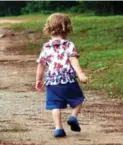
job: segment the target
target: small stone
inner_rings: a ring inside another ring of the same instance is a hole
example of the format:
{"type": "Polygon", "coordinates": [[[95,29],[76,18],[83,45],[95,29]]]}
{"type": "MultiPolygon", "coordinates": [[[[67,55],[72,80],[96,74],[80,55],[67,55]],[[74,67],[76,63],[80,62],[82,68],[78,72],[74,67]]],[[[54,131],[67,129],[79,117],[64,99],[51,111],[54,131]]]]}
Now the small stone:
{"type": "Polygon", "coordinates": [[[0,38],[4,38],[5,36],[5,34],[0,34],[0,38]]]}

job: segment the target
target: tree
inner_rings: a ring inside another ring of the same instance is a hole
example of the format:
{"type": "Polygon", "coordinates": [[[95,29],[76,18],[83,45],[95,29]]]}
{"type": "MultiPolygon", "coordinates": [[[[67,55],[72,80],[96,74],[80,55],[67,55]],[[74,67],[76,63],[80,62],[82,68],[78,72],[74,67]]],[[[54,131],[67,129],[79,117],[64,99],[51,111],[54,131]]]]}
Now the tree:
{"type": "Polygon", "coordinates": [[[98,15],[106,15],[113,14],[111,15],[116,14],[123,14],[123,1],[86,1],[84,2],[86,6],[86,10],[87,9],[94,11],[96,11],[94,12],[98,15]]]}
{"type": "Polygon", "coordinates": [[[22,9],[22,13],[30,13],[34,12],[47,11],[59,11],[68,9],[73,6],[75,6],[77,2],[75,1],[67,2],[69,1],[28,1],[30,2],[26,2],[26,4],[24,8],[22,9]]]}
{"type": "Polygon", "coordinates": [[[0,1],[0,16],[13,15],[17,15],[21,14],[21,8],[24,7],[25,3],[24,1],[0,1]]]}

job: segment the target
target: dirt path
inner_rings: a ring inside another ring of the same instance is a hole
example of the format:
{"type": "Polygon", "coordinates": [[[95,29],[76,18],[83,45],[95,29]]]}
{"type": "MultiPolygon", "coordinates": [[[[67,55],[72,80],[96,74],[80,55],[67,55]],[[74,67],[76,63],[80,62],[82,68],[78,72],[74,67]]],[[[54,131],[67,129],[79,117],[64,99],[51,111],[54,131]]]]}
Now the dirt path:
{"type": "MultiPolygon", "coordinates": [[[[10,24],[21,23],[32,20],[31,18],[27,18],[23,19],[19,18],[20,19],[9,18],[11,19],[5,18],[0,18],[0,24],[6,24],[4,23],[10,24]]],[[[38,19],[38,18],[37,17],[37,19],[38,19]]]]}
{"type": "Polygon", "coordinates": [[[25,35],[15,33],[15,35],[6,37],[0,39],[0,145],[37,145],[99,145],[123,145],[123,116],[122,109],[123,111],[123,106],[117,103],[113,100],[109,100],[104,92],[93,91],[89,91],[85,92],[86,97],[86,101],[83,106],[83,111],[79,115],[79,119],[82,129],[81,133],[76,133],[72,132],[66,123],[67,117],[70,113],[70,109],[63,110],[63,121],[65,129],[67,133],[67,137],[60,139],[55,139],[52,134],[53,128],[54,130],[54,125],[52,120],[51,113],[44,110],[45,102],[45,93],[38,94],[34,89],[35,81],[36,55],[23,54],[21,49],[24,45],[25,41],[25,35]]]}
{"type": "Polygon", "coordinates": [[[7,23],[13,24],[14,23],[21,23],[26,21],[24,20],[20,20],[8,19],[0,19],[0,24],[7,23]]]}

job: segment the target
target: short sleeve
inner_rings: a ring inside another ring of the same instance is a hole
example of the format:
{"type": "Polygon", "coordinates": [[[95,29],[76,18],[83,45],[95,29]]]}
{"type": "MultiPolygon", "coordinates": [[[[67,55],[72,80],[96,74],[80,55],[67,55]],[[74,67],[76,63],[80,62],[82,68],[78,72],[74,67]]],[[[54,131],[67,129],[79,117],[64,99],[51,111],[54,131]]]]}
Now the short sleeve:
{"type": "Polygon", "coordinates": [[[37,63],[44,65],[46,65],[46,51],[45,53],[44,48],[42,48],[41,52],[38,59],[37,58],[37,63]]]}
{"type": "Polygon", "coordinates": [[[77,51],[73,42],[68,42],[68,47],[67,51],[68,57],[79,57],[80,55],[77,51]]]}

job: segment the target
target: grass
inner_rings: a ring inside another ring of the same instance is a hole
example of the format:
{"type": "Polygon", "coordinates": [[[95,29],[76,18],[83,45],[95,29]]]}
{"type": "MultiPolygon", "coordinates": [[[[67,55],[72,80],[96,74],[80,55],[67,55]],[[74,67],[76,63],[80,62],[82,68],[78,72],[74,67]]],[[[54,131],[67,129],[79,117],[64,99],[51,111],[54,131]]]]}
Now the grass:
{"type": "MultiPolygon", "coordinates": [[[[93,16],[89,17],[81,15],[73,15],[71,14],[70,16],[72,20],[74,31],[70,36],[70,39],[75,42],[77,48],[81,55],[79,59],[80,63],[87,71],[88,75],[90,79],[88,84],[83,88],[88,89],[104,90],[108,92],[110,96],[118,96],[122,97],[123,95],[123,86],[122,88],[123,80],[123,16],[113,16],[101,17],[93,16]]],[[[20,18],[27,19],[31,17],[32,21],[16,24],[11,25],[12,28],[17,31],[21,31],[23,30],[30,29],[38,32],[40,31],[41,32],[47,17],[47,15],[30,15],[29,17],[27,16],[21,16],[20,18]]],[[[43,38],[46,42],[46,39],[42,34],[42,40],[43,38]]],[[[36,47],[36,44],[32,44],[35,45],[36,47]]]]}
{"type": "Polygon", "coordinates": [[[30,29],[34,31],[42,31],[43,25],[45,21],[46,20],[35,20],[33,21],[20,23],[18,24],[13,24],[12,28],[17,31],[27,30],[30,29]]]}

